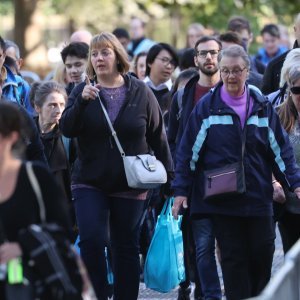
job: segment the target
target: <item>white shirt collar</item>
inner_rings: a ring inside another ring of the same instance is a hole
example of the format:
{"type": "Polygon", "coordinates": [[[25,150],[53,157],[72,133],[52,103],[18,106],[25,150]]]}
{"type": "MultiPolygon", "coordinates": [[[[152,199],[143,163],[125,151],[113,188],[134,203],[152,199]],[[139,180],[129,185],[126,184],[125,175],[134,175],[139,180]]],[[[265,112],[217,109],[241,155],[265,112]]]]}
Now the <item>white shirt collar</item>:
{"type": "Polygon", "coordinates": [[[167,81],[161,84],[160,84],[157,86],[154,85],[149,76],[147,76],[144,80],[144,81],[147,85],[153,89],[158,91],[166,88],[170,91],[171,91],[173,83],[172,82],[171,78],[167,81]]]}

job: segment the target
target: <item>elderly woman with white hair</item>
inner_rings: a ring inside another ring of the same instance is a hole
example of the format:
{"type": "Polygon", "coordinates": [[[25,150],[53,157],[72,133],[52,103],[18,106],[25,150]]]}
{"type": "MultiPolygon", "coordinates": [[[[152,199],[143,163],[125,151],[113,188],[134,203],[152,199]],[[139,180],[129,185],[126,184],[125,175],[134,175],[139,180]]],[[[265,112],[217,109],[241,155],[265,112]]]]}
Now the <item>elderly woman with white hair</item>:
{"type": "MultiPolygon", "coordinates": [[[[218,61],[222,81],[196,105],[190,116],[177,152],[175,178],[172,184],[175,197],[172,213],[176,219],[181,209],[189,206],[192,222],[206,215],[212,216],[215,232],[221,255],[221,262],[225,291],[227,300],[237,300],[257,296],[270,280],[274,248],[275,234],[273,216],[273,199],[272,172],[281,184],[300,196],[300,170],[295,161],[289,140],[280,123],[278,116],[268,101],[259,93],[246,83],[250,67],[249,56],[241,46],[235,45],[222,50],[219,54],[218,61]]],[[[293,86],[300,85],[299,81],[293,82],[293,86]]],[[[196,248],[201,242],[195,239],[196,248]]],[[[194,237],[198,236],[193,226],[194,237]]]]}
{"type": "Polygon", "coordinates": [[[295,48],[290,51],[286,57],[281,70],[280,79],[280,89],[268,95],[268,98],[274,107],[276,107],[280,105],[284,100],[286,95],[287,89],[288,74],[291,68],[297,64],[300,64],[300,48],[295,48]]]}
{"type": "MultiPolygon", "coordinates": [[[[284,102],[278,107],[278,112],[281,123],[283,127],[287,132],[289,137],[290,142],[293,148],[295,157],[298,164],[300,163],[300,116],[300,58],[297,63],[295,60],[294,64],[285,75],[285,79],[287,80],[287,92],[284,98],[284,102]]],[[[296,195],[286,190],[281,201],[285,203],[281,207],[280,211],[282,212],[279,218],[278,222],[283,244],[283,248],[285,253],[293,246],[300,237],[300,202],[296,195]]],[[[274,189],[278,189],[278,195],[280,192],[281,186],[277,181],[273,183],[274,189]]],[[[280,203],[276,205],[280,208],[280,203]]],[[[298,53],[300,53],[300,49],[298,49],[298,53]]]]}

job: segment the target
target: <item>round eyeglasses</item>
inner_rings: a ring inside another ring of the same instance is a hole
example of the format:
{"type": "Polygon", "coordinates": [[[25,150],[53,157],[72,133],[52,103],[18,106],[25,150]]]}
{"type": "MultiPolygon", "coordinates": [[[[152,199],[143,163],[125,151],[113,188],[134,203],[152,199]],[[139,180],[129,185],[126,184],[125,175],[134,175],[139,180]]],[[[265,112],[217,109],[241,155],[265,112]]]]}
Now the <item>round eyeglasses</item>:
{"type": "Polygon", "coordinates": [[[241,76],[244,70],[248,68],[246,67],[242,68],[244,69],[237,69],[239,68],[231,70],[225,68],[220,70],[220,72],[223,77],[227,77],[231,74],[235,77],[237,77],[241,76]]]}

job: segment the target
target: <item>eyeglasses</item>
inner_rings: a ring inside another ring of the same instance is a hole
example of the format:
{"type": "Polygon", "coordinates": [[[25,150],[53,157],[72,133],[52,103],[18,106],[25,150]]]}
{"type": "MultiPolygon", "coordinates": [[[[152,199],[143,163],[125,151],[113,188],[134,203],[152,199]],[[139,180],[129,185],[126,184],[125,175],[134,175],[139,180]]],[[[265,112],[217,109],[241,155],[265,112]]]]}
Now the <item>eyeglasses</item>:
{"type": "Polygon", "coordinates": [[[291,93],[296,94],[294,95],[299,95],[300,93],[300,86],[294,86],[296,87],[291,87],[290,89],[291,93]]]}
{"type": "Polygon", "coordinates": [[[197,56],[201,57],[202,58],[206,58],[208,53],[212,56],[210,57],[216,57],[220,51],[221,50],[202,50],[197,52],[197,56]]]}
{"type": "Polygon", "coordinates": [[[168,66],[169,64],[173,67],[175,68],[177,65],[176,61],[173,59],[169,59],[165,57],[161,58],[163,57],[156,57],[156,59],[158,59],[162,61],[165,66],[168,66]]]}
{"type": "Polygon", "coordinates": [[[242,68],[244,69],[232,69],[234,70],[225,69],[225,68],[220,70],[220,72],[223,77],[228,77],[231,73],[234,77],[241,76],[242,72],[246,69],[248,68],[246,67],[242,68]]]}

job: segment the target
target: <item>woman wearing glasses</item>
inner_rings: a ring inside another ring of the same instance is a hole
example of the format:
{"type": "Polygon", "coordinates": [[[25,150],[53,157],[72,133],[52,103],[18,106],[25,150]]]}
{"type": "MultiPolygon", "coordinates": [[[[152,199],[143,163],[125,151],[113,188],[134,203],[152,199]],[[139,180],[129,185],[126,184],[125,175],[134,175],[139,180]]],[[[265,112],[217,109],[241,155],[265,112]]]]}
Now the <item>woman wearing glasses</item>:
{"type": "Polygon", "coordinates": [[[191,200],[189,204],[192,218],[204,213],[212,216],[217,240],[220,248],[222,269],[226,298],[230,300],[244,299],[258,295],[270,280],[275,238],[272,203],[273,199],[272,172],[281,184],[300,196],[300,171],[295,162],[291,145],[270,102],[255,90],[250,88],[246,83],[250,65],[249,57],[241,46],[235,45],[221,51],[218,57],[218,62],[222,81],[211,93],[206,95],[196,106],[189,119],[177,153],[175,178],[173,185],[175,196],[173,215],[177,217],[180,207],[187,207],[187,198],[190,194],[191,200]]]}
{"type": "Polygon", "coordinates": [[[149,196],[149,190],[129,189],[126,178],[122,158],[113,138],[97,95],[99,94],[124,150],[127,155],[145,154],[153,151],[155,155],[164,165],[171,178],[173,166],[161,115],[158,104],[151,90],[141,81],[127,74],[129,67],[128,55],[119,41],[112,33],[102,33],[93,37],[90,47],[87,72],[89,79],[75,87],[68,100],[68,104],[61,118],[60,127],[64,135],[68,137],[76,137],[78,141],[78,157],[75,162],[71,185],[80,237],[79,246],[97,296],[99,300],[108,299],[108,291],[107,269],[105,255],[105,249],[111,241],[112,255],[114,300],[133,300],[138,298],[140,268],[139,263],[139,238],[140,226],[149,196]]]}
{"type": "MultiPolygon", "coordinates": [[[[175,51],[169,44],[163,43],[158,43],[150,48],[147,55],[146,62],[146,77],[144,81],[151,89],[155,96],[159,104],[163,117],[165,126],[167,129],[169,114],[170,106],[171,106],[173,82],[171,77],[175,70],[178,65],[178,59],[177,55],[175,51]]],[[[164,200],[161,194],[168,192],[161,193],[162,189],[158,188],[153,190],[150,202],[150,206],[149,211],[154,215],[154,219],[156,219],[160,212],[163,205],[164,200]],[[152,209],[155,211],[150,210],[152,209]]],[[[147,252],[147,246],[144,252],[145,252],[143,256],[146,256],[147,252]]]]}
{"type": "MultiPolygon", "coordinates": [[[[288,133],[290,142],[294,150],[295,157],[298,164],[300,163],[300,142],[299,138],[300,134],[300,120],[299,116],[300,112],[300,62],[298,60],[286,75],[287,85],[287,93],[284,102],[279,106],[278,111],[279,117],[282,125],[287,132],[288,133]]],[[[283,244],[285,254],[295,243],[300,237],[300,201],[295,195],[287,190],[285,190],[285,210],[283,214],[279,219],[279,226],[283,244]]],[[[274,188],[280,188],[280,184],[275,179],[273,182],[274,188]]]]}
{"type": "Polygon", "coordinates": [[[143,81],[150,87],[157,99],[163,114],[165,121],[166,126],[167,124],[167,115],[170,107],[171,101],[171,91],[173,83],[171,77],[175,70],[178,65],[178,59],[177,55],[175,51],[170,45],[164,43],[160,43],[151,47],[147,55],[146,62],[146,77],[143,81]]]}

